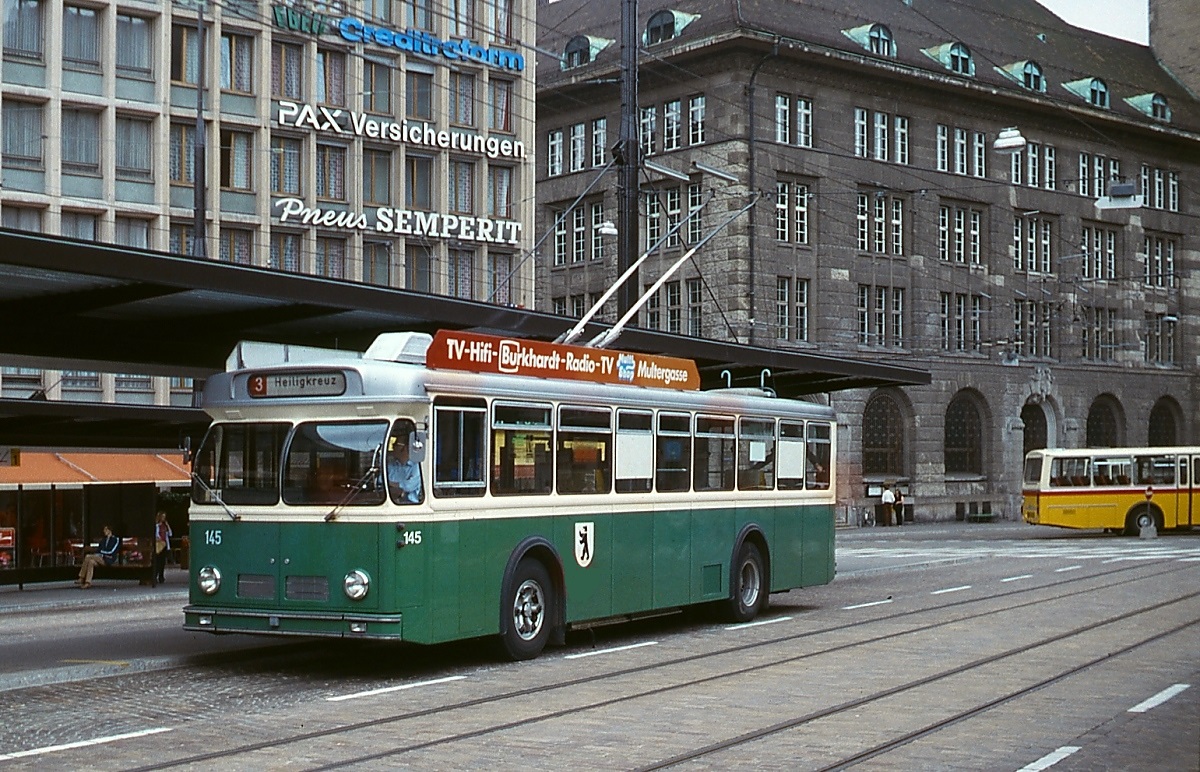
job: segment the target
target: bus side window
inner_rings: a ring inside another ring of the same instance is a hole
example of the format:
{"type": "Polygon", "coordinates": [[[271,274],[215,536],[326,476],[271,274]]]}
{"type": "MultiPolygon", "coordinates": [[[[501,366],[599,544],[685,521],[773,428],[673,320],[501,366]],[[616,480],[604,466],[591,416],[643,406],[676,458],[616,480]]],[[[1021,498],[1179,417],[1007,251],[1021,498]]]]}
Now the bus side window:
{"type": "Polygon", "coordinates": [[[433,492],[436,497],[454,497],[483,496],[486,489],[485,473],[486,429],[486,404],[483,400],[455,398],[437,398],[434,405],[433,492]]]}
{"type": "Polygon", "coordinates": [[[661,492],[673,492],[688,491],[690,487],[691,441],[691,414],[659,413],[658,418],[658,432],[656,440],[656,489],[661,492]]]}

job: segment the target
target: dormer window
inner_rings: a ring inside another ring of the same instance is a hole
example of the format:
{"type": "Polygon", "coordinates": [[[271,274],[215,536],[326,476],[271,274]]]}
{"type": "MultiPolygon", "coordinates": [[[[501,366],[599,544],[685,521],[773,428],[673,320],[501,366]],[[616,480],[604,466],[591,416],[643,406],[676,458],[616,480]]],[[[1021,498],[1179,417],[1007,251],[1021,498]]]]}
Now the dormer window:
{"type": "Polygon", "coordinates": [[[1171,110],[1168,102],[1166,98],[1160,94],[1153,94],[1151,102],[1151,117],[1166,122],[1171,121],[1171,110]]]}
{"type": "Polygon", "coordinates": [[[1099,78],[1092,79],[1089,91],[1089,101],[1094,106],[1105,108],[1109,108],[1109,97],[1107,85],[1099,78]]]}
{"type": "Polygon", "coordinates": [[[894,40],[890,31],[887,27],[881,24],[875,24],[870,27],[868,35],[868,49],[873,54],[890,58],[895,56],[895,45],[894,40]]]}
{"type": "Polygon", "coordinates": [[[974,66],[971,53],[968,47],[961,43],[954,43],[949,47],[947,65],[951,71],[960,74],[970,76],[974,74],[974,66]]]}
{"type": "Polygon", "coordinates": [[[1045,92],[1045,84],[1042,69],[1038,63],[1033,61],[1028,61],[1023,64],[1022,73],[1023,83],[1026,88],[1032,91],[1041,92],[1045,92]]]}
{"type": "Polygon", "coordinates": [[[571,39],[567,44],[564,50],[564,54],[563,69],[569,69],[581,66],[588,63],[592,60],[591,47],[590,42],[586,36],[580,35],[571,39]]]}
{"type": "Polygon", "coordinates": [[[699,15],[670,10],[662,10],[652,15],[647,25],[642,41],[647,45],[652,45],[673,39],[682,33],[685,27],[693,21],[699,18],[699,15]]]}

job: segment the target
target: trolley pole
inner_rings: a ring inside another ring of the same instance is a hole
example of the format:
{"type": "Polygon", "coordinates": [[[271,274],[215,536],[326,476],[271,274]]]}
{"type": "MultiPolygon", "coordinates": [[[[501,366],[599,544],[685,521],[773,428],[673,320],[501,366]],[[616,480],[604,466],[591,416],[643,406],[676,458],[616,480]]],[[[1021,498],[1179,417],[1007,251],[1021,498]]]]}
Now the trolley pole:
{"type": "MultiPolygon", "coordinates": [[[[618,277],[631,269],[638,253],[639,236],[638,227],[638,174],[640,166],[640,144],[638,136],[638,61],[637,0],[622,0],[621,99],[621,112],[619,138],[613,152],[619,167],[618,200],[618,277]]],[[[623,316],[636,302],[640,294],[638,274],[635,269],[618,290],[618,317],[623,316]]]]}

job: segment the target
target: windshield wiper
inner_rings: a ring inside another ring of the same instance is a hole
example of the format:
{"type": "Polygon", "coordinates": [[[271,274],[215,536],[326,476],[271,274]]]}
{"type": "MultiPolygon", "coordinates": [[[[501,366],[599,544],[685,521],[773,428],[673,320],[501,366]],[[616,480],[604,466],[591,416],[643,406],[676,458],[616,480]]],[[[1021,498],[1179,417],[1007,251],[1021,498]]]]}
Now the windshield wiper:
{"type": "Polygon", "coordinates": [[[191,474],[192,479],[202,487],[206,493],[215,500],[232,520],[237,521],[241,519],[240,515],[234,513],[217,492],[208,486],[198,474],[193,471],[191,474]]]}
{"type": "Polygon", "coordinates": [[[379,462],[382,449],[382,444],[374,448],[371,465],[361,478],[348,486],[349,490],[343,497],[323,518],[326,523],[336,518],[342,508],[349,504],[362,492],[368,489],[368,481],[373,477],[378,476],[380,471],[379,462]]]}

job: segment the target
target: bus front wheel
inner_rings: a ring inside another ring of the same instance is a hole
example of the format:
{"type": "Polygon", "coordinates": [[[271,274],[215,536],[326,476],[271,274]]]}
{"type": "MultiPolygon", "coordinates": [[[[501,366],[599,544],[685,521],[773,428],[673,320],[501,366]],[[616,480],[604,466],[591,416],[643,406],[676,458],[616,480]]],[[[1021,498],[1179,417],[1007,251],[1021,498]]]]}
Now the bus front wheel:
{"type": "Polygon", "coordinates": [[[764,566],[760,551],[756,545],[748,541],[743,543],[731,571],[731,594],[728,602],[727,615],[733,622],[742,623],[752,621],[764,607],[767,595],[764,566]]]}
{"type": "Polygon", "coordinates": [[[548,640],[551,628],[550,616],[553,605],[553,589],[549,575],[543,564],[538,560],[527,558],[520,561],[504,593],[503,606],[507,613],[506,626],[500,637],[504,653],[510,659],[516,661],[536,658],[543,650],[548,640]]]}

